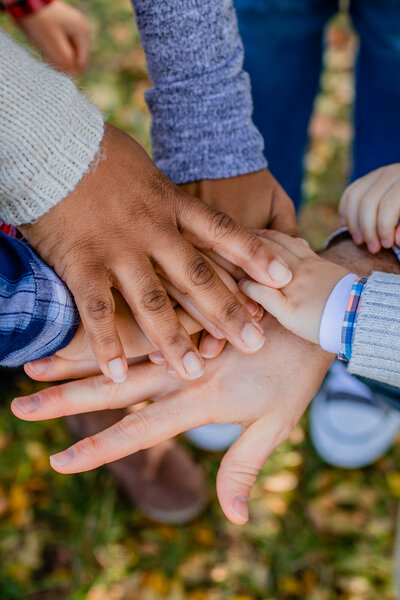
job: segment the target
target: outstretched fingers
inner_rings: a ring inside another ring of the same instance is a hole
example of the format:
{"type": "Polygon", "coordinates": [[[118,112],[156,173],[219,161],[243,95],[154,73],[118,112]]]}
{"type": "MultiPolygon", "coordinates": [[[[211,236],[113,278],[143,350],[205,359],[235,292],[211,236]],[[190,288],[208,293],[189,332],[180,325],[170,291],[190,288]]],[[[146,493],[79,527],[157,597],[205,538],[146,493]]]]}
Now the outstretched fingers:
{"type": "Polygon", "coordinates": [[[107,429],[95,435],[85,438],[64,451],[52,456],[50,459],[52,468],[62,473],[74,473],[90,470],[105,464],[122,458],[138,451],[149,448],[173,437],[194,426],[200,426],[206,424],[206,414],[200,402],[193,402],[188,406],[187,395],[178,394],[172,394],[133,413],[128,415],[107,429]]]}
{"type": "Polygon", "coordinates": [[[103,376],[97,376],[47,388],[29,396],[15,398],[11,405],[11,410],[18,418],[29,421],[43,420],[81,413],[124,407],[138,403],[160,394],[160,390],[164,393],[176,388],[179,384],[156,366],[147,362],[130,368],[125,383],[116,384],[103,376]]]}

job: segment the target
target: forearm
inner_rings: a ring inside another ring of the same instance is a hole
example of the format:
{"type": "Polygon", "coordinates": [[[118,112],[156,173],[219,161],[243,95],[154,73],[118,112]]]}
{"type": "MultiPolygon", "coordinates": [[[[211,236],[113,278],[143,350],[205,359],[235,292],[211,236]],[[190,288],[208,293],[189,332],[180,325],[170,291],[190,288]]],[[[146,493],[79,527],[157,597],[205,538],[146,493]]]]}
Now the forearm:
{"type": "Polygon", "coordinates": [[[400,268],[398,260],[392,252],[384,250],[377,255],[372,255],[368,251],[354,245],[352,241],[346,240],[330,248],[323,254],[324,258],[343,265],[358,274],[370,276],[363,292],[361,302],[357,314],[351,347],[351,357],[348,368],[351,373],[400,387],[400,275],[400,268]]]}
{"type": "Polygon", "coordinates": [[[80,94],[71,80],[31,57],[27,52],[0,29],[0,217],[10,224],[21,225],[35,221],[69,194],[88,170],[98,150],[104,128],[102,114],[80,94]]]}
{"type": "Polygon", "coordinates": [[[203,179],[217,179],[258,171],[266,166],[262,138],[251,121],[252,105],[249,78],[242,68],[243,60],[243,50],[237,26],[236,16],[231,0],[212,0],[204,4],[196,0],[170,0],[163,2],[156,0],[132,0],[147,60],[148,70],[155,86],[145,94],[153,117],[152,126],[153,157],[158,167],[174,182],[181,183],[203,179]]]}

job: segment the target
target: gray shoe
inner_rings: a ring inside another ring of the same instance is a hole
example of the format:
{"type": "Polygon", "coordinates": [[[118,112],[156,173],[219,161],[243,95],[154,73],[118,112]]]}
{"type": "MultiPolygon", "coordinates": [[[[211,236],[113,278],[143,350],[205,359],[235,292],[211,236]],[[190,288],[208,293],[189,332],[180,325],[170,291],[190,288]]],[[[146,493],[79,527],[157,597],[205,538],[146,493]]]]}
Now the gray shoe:
{"type": "Polygon", "coordinates": [[[374,462],[384,454],[393,445],[400,427],[400,412],[387,404],[374,395],[370,388],[355,377],[347,373],[345,366],[339,361],[335,361],[312,403],[310,411],[310,433],[313,444],[318,454],[328,463],[334,466],[346,468],[358,468],[366,466],[374,462]]]}

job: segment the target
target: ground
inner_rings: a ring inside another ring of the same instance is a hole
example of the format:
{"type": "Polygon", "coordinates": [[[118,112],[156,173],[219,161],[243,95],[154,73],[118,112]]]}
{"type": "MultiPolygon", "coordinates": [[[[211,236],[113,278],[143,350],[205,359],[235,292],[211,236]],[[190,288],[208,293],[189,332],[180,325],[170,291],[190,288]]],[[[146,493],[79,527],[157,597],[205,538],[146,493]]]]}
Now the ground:
{"type": "MultiPolygon", "coordinates": [[[[0,600],[330,600],[392,600],[392,562],[397,506],[400,496],[400,475],[397,470],[400,457],[400,444],[371,468],[349,472],[328,467],[316,455],[309,441],[306,417],[287,443],[275,452],[262,471],[252,494],[250,524],[240,528],[226,522],[213,491],[210,506],[198,522],[179,528],[153,525],[119,497],[106,470],[65,477],[49,469],[48,454],[65,448],[71,441],[62,421],[33,424],[20,422],[8,411],[11,398],[36,388],[22,373],[0,373],[1,416],[0,459],[0,600]]],[[[352,133],[349,123],[353,87],[351,73],[356,43],[343,16],[330,28],[325,63],[327,68],[311,129],[313,139],[307,159],[306,207],[300,218],[302,231],[317,248],[337,224],[336,207],[348,175],[348,148],[352,133]]],[[[144,58],[133,23],[128,0],[92,0],[81,7],[91,16],[95,31],[95,48],[90,70],[81,83],[113,122],[131,133],[148,148],[149,117],[142,95],[148,84],[144,58]]],[[[212,491],[220,456],[192,450],[207,470],[212,491]]]]}

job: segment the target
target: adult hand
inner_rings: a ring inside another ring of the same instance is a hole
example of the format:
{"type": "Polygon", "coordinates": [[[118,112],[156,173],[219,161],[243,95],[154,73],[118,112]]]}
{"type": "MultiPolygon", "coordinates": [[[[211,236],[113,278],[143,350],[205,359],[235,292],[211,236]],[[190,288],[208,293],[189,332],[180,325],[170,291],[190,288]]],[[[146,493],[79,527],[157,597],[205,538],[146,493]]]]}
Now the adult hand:
{"type": "Polygon", "coordinates": [[[243,226],[249,229],[259,229],[268,228],[280,231],[293,236],[298,236],[294,206],[289,197],[267,168],[263,170],[230,178],[214,180],[204,180],[185,184],[180,186],[183,190],[192,195],[200,198],[218,210],[227,214],[237,221],[243,226]]]}
{"type": "MultiPolygon", "coordinates": [[[[41,381],[53,381],[86,377],[99,373],[99,368],[94,356],[87,333],[81,323],[72,341],[64,348],[60,350],[53,356],[26,363],[24,369],[31,378],[41,381]]],[[[115,315],[117,328],[126,355],[131,365],[131,359],[137,357],[149,358],[158,365],[165,361],[158,350],[152,345],[141,329],[133,316],[129,307],[117,290],[112,291],[115,307],[115,315]]],[[[194,340],[203,358],[212,359],[221,353],[225,345],[225,340],[220,340],[208,335],[208,343],[203,347],[198,335],[195,340],[192,335],[200,333],[203,329],[195,319],[199,316],[197,311],[187,298],[166,281],[162,280],[165,287],[172,297],[171,305],[175,305],[174,296],[181,302],[181,306],[173,306],[179,321],[194,340]]],[[[260,322],[264,313],[263,309],[241,292],[236,282],[214,262],[214,268],[227,287],[251,313],[255,312],[254,319],[260,322]]]]}
{"type": "Polygon", "coordinates": [[[243,356],[230,346],[217,358],[208,362],[205,377],[189,383],[168,377],[159,367],[147,363],[129,368],[128,380],[119,386],[101,376],[48,388],[32,396],[15,399],[11,407],[14,414],[21,419],[35,421],[96,410],[124,407],[153,398],[159,400],[130,415],[106,430],[75,444],[67,450],[54,456],[51,461],[53,468],[62,473],[73,473],[88,470],[157,444],[190,428],[211,423],[241,423],[243,433],[225,455],[221,463],[217,480],[218,497],[225,514],[233,523],[242,524],[248,519],[247,503],[251,488],[261,467],[273,450],[287,438],[319,386],[333,358],[315,345],[302,340],[281,327],[272,317],[266,316],[262,325],[268,334],[264,348],[255,356],[243,356]]]}
{"type": "Polygon", "coordinates": [[[90,338],[96,358],[103,373],[116,381],[124,380],[127,367],[122,345],[115,326],[113,298],[110,287],[118,289],[129,305],[138,323],[153,345],[161,351],[169,365],[183,378],[189,379],[201,376],[204,370],[204,362],[185,329],[179,322],[157,274],[171,283],[190,300],[204,320],[199,322],[215,337],[227,339],[238,349],[246,353],[256,352],[264,343],[264,334],[242,303],[226,286],[209,263],[181,234],[182,230],[200,240],[202,244],[240,267],[258,282],[277,287],[284,285],[291,279],[291,274],[284,262],[252,234],[246,231],[226,215],[212,208],[200,200],[184,193],[161,174],[140,146],[130,137],[112,126],[107,126],[100,155],[105,157],[80,182],[74,191],[35,223],[21,227],[25,236],[48,264],[54,267],[74,295],[84,326],[90,338]]]}
{"type": "Polygon", "coordinates": [[[28,38],[42,53],[45,60],[55,67],[72,76],[78,76],[84,72],[88,63],[90,52],[90,26],[85,16],[78,10],[60,0],[56,0],[35,12],[17,21],[18,25],[28,38]]]}

